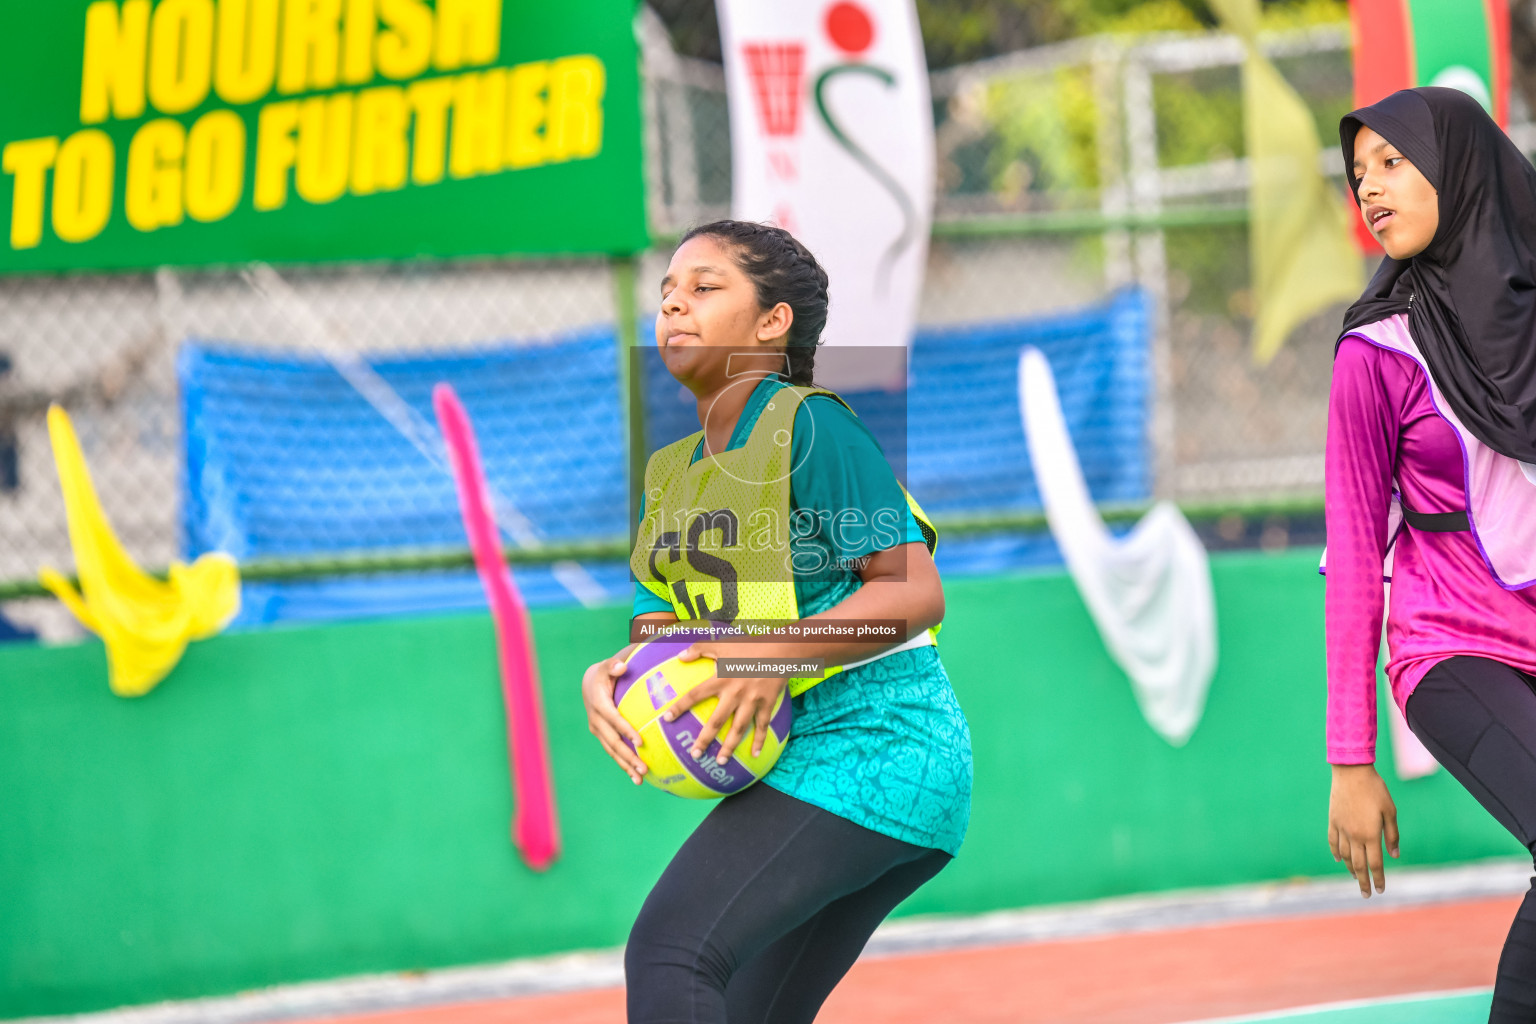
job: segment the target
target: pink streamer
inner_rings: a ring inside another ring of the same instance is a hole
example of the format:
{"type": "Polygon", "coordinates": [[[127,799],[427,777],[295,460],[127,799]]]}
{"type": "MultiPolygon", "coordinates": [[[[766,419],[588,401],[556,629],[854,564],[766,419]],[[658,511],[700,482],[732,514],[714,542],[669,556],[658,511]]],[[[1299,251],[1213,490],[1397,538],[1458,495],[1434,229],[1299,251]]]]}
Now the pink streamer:
{"type": "Polygon", "coordinates": [[[505,562],[475,437],[465,410],[451,386],[439,382],[433,392],[434,409],[445,440],[457,488],[461,512],[481,582],[485,588],[495,628],[508,724],[509,757],[515,805],[513,840],[525,862],[536,871],[546,870],[559,855],[560,841],[537,668],[528,613],[505,562]]]}

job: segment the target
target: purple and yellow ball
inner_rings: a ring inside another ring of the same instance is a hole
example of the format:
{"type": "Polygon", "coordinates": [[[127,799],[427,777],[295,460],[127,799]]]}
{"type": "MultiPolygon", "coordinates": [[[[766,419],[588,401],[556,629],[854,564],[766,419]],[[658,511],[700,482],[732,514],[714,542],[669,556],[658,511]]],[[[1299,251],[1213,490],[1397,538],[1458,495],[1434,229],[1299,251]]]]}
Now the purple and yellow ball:
{"type": "MultiPolygon", "coordinates": [[[[708,633],[701,631],[696,635],[674,634],[644,642],[631,653],[624,672],[615,683],[614,700],[621,715],[641,734],[643,742],[638,751],[648,770],[643,778],[653,786],[678,796],[695,799],[714,799],[738,793],[765,776],[779,758],[789,735],[793,708],[787,692],[782,692],[773,712],[761,753],[752,755],[754,737],[750,730],[724,764],[718,764],[719,738],[713,741],[700,760],[695,761],[689,752],[719,701],[708,697],[669,723],[661,717],[679,698],[714,675],[715,663],[710,657],[678,662],[677,656],[708,633]]],[[[729,731],[729,720],[718,732],[722,736],[729,731]]]]}

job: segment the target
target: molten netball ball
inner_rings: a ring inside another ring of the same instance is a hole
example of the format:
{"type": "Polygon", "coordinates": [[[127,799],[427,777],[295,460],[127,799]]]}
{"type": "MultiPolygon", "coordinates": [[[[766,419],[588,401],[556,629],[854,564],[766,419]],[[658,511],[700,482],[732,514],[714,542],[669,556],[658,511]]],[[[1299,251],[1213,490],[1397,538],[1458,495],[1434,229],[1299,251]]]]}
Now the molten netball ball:
{"type": "MultiPolygon", "coordinates": [[[[664,721],[662,716],[679,698],[714,675],[715,660],[705,657],[684,663],[676,658],[693,643],[710,636],[708,629],[687,633],[675,633],[642,643],[629,655],[625,673],[615,682],[614,701],[621,715],[641,734],[643,742],[637,753],[648,767],[644,780],[668,793],[692,799],[713,799],[737,793],[766,775],[777,761],[788,738],[793,709],[786,688],[775,707],[761,754],[751,754],[754,737],[749,731],[724,765],[717,762],[720,741],[713,741],[700,760],[695,761],[689,751],[718,703],[712,696],[700,702],[673,721],[664,721]]],[[[730,721],[718,733],[727,734],[730,721]]]]}

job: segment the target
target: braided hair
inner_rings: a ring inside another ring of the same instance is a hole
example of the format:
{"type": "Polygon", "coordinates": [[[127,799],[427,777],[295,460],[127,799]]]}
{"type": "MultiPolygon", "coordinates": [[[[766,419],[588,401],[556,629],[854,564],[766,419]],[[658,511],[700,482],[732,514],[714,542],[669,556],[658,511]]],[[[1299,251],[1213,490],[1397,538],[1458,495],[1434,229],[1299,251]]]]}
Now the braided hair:
{"type": "Polygon", "coordinates": [[[829,308],[828,275],[807,248],[782,227],[737,220],[721,220],[692,228],[682,237],[682,243],[703,235],[724,243],[731,251],[731,257],[753,283],[759,305],[766,311],[781,302],[790,305],[794,318],[785,341],[789,384],[811,386],[817,346],[826,323],[829,308]]]}

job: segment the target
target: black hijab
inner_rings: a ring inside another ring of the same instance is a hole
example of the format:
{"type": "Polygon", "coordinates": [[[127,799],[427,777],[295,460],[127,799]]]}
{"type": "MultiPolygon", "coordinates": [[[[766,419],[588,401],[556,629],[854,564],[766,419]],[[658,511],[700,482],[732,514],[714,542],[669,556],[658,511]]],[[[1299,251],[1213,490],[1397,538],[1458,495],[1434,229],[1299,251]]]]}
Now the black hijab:
{"type": "MultiPolygon", "coordinates": [[[[1353,166],[1355,136],[1363,125],[1376,131],[1408,158],[1438,192],[1439,225],[1425,251],[1404,261],[1385,258],[1362,296],[1346,311],[1344,332],[1397,313],[1408,312],[1410,332],[1440,390],[1464,426],[1488,448],[1524,462],[1536,463],[1536,170],[1475,99],[1455,89],[1424,87],[1401,91],[1343,117],[1339,133],[1346,169],[1353,166]]],[[[1360,181],[1347,170],[1357,206],[1360,181]]]]}

